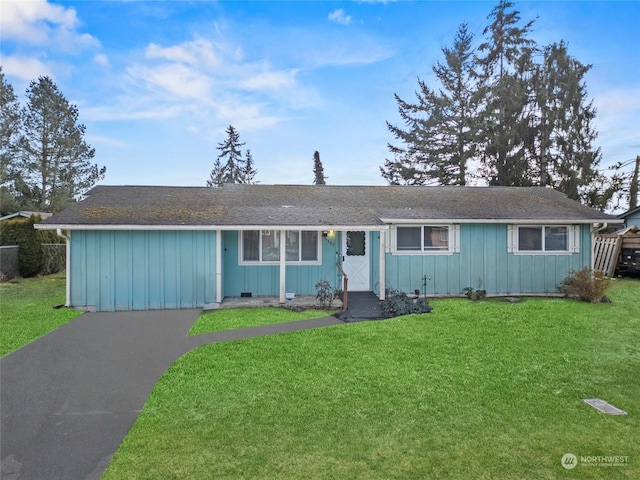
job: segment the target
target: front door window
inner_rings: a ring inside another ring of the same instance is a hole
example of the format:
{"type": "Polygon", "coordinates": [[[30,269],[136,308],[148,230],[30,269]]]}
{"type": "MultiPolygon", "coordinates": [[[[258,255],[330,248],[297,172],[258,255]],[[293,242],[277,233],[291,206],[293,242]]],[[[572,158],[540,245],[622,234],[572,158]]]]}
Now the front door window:
{"type": "Polygon", "coordinates": [[[364,256],[366,252],[366,248],[365,231],[346,231],[347,239],[347,250],[346,252],[347,256],[364,256]]]}

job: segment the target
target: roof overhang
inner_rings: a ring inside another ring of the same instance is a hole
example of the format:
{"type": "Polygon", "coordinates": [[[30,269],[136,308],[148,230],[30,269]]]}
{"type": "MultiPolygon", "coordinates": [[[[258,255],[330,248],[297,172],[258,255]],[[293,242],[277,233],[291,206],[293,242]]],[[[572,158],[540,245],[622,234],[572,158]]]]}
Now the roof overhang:
{"type": "Polygon", "coordinates": [[[312,230],[323,231],[327,230],[344,231],[350,230],[371,231],[383,231],[389,229],[389,225],[385,224],[373,225],[263,225],[121,225],[98,225],[100,224],[88,225],[70,224],[66,225],[62,224],[35,224],[34,227],[39,230],[55,230],[59,229],[64,230],[103,231],[107,230],[112,231],[192,231],[196,230],[205,231],[213,231],[217,230],[230,231],[259,230],[312,230]]]}
{"type": "Polygon", "coordinates": [[[383,218],[382,220],[388,224],[424,224],[426,223],[433,224],[519,224],[544,225],[555,224],[559,225],[574,224],[594,224],[611,223],[611,220],[601,219],[511,219],[493,219],[489,218],[485,219],[399,219],[383,218]]]}

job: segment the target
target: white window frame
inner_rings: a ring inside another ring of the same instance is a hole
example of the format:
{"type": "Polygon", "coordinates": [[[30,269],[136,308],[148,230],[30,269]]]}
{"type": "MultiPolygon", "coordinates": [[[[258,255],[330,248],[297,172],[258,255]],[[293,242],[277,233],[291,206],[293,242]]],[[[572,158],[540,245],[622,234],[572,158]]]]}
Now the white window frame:
{"type": "Polygon", "coordinates": [[[458,224],[413,223],[398,224],[393,227],[389,240],[389,250],[395,255],[451,255],[460,251],[460,232],[458,224]],[[398,250],[398,228],[408,228],[421,228],[421,233],[420,250],[398,250]],[[424,227],[446,227],[448,230],[439,232],[442,239],[445,233],[449,248],[445,249],[434,250],[424,249],[424,227]]]}
{"type": "Polygon", "coordinates": [[[580,225],[558,224],[516,224],[508,226],[508,252],[517,255],[571,255],[580,251],[580,225]],[[519,250],[519,236],[520,228],[541,228],[541,234],[542,250],[519,250]],[[545,239],[544,232],[546,228],[557,228],[562,227],[567,228],[567,250],[546,250],[545,239]]]}
{"type": "MultiPolygon", "coordinates": [[[[279,234],[281,230],[267,229],[259,230],[242,230],[238,231],[238,264],[245,266],[256,266],[267,265],[271,266],[280,264],[280,260],[270,261],[266,261],[262,260],[262,239],[266,232],[275,232],[279,234]],[[259,231],[259,244],[258,246],[259,260],[244,260],[243,255],[244,251],[243,246],[243,239],[245,231],[259,231]]],[[[317,260],[285,260],[285,264],[290,265],[322,265],[322,232],[314,230],[286,230],[286,232],[297,232],[299,241],[299,259],[302,255],[302,232],[310,232],[312,231],[316,233],[316,246],[317,260]]],[[[280,237],[278,241],[283,241],[280,237]]],[[[285,254],[286,256],[286,247],[285,254]]]]}

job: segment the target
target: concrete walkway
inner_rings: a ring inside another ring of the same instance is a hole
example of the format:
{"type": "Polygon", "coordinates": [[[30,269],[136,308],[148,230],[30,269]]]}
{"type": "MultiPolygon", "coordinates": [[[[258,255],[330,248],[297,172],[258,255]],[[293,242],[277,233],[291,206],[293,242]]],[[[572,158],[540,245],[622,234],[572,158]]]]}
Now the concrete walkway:
{"type": "Polygon", "coordinates": [[[341,324],[341,320],[331,317],[293,322],[187,337],[187,332],[201,312],[196,309],[115,313],[87,313],[16,351],[0,359],[0,432],[1,480],[83,479],[99,479],[144,405],[153,387],[167,368],[181,356],[196,347],[204,344],[341,324]]]}

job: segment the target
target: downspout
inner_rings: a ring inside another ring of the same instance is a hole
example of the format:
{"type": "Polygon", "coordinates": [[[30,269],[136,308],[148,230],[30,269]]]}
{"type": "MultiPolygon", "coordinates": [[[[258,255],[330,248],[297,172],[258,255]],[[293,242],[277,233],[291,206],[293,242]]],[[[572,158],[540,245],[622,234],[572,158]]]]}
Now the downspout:
{"type": "Polygon", "coordinates": [[[591,252],[590,267],[593,271],[595,264],[595,237],[598,233],[602,231],[608,227],[608,223],[604,222],[603,224],[596,224],[591,228],[591,252]],[[596,225],[602,225],[598,227],[596,225]]]}
{"type": "Polygon", "coordinates": [[[70,306],[70,274],[71,276],[70,267],[71,263],[70,250],[70,236],[65,235],[59,227],[56,231],[57,235],[65,240],[66,252],[66,267],[65,265],[66,273],[66,297],[65,306],[68,307],[70,306]]]}

